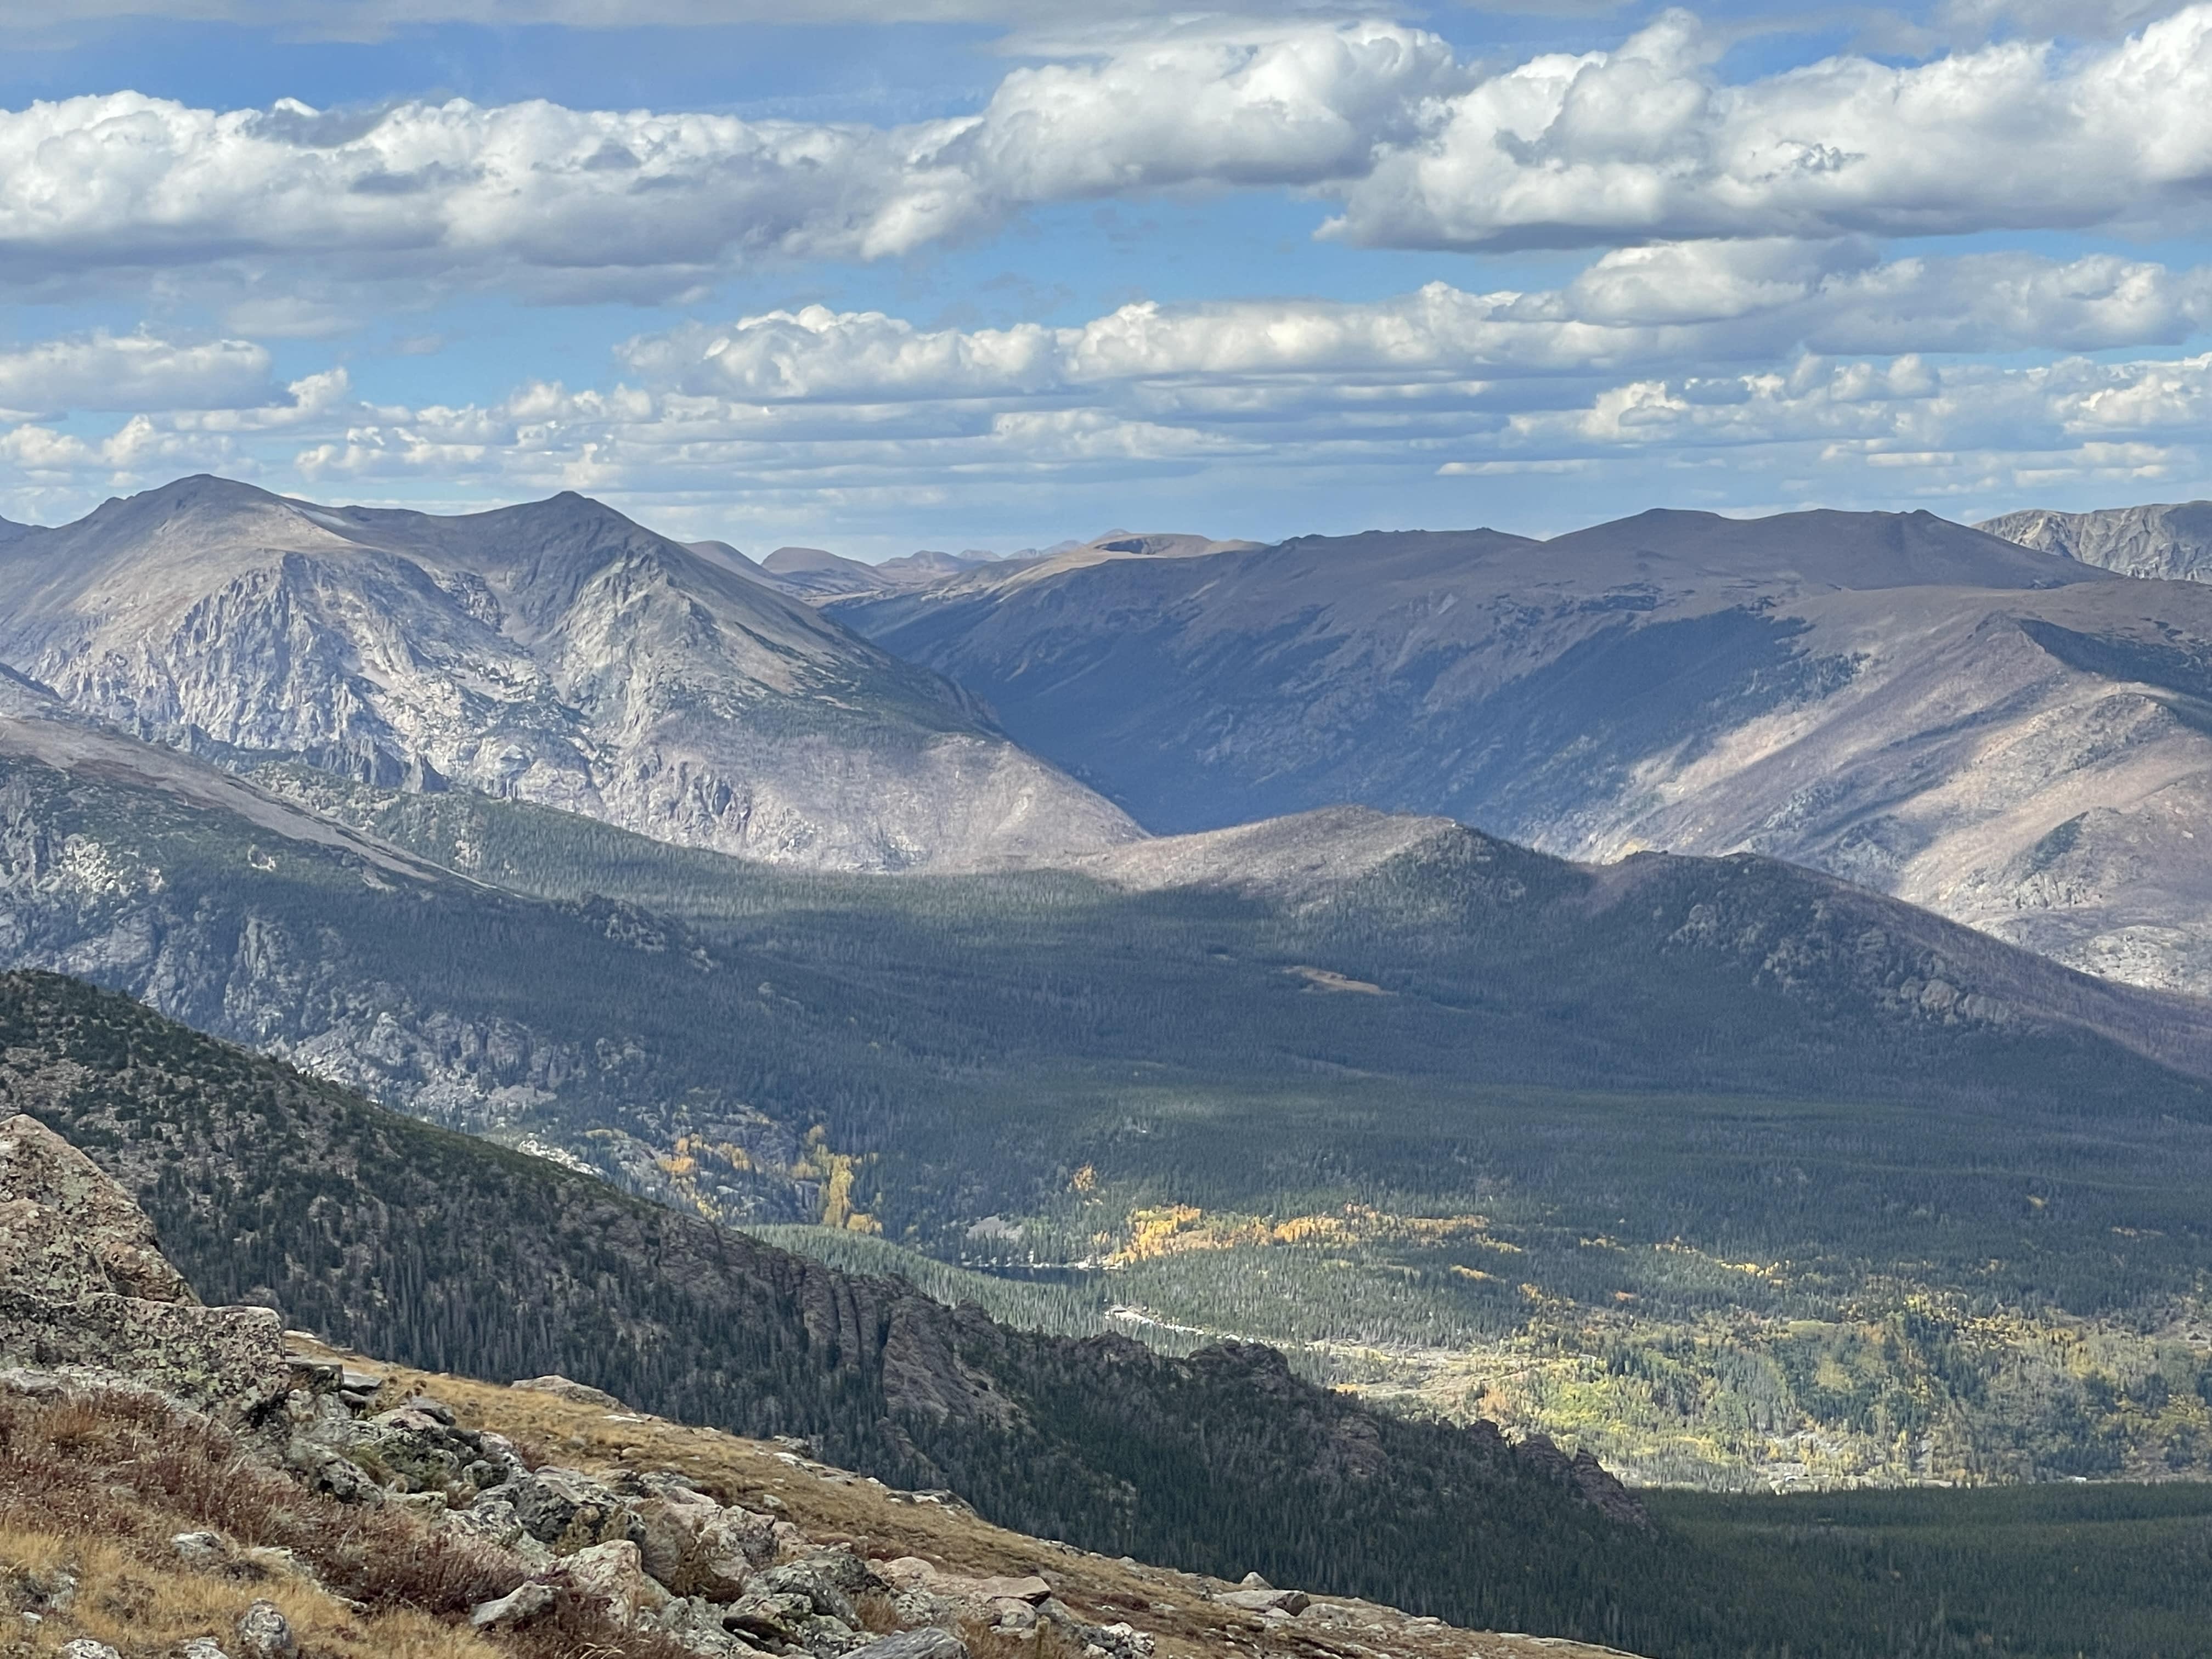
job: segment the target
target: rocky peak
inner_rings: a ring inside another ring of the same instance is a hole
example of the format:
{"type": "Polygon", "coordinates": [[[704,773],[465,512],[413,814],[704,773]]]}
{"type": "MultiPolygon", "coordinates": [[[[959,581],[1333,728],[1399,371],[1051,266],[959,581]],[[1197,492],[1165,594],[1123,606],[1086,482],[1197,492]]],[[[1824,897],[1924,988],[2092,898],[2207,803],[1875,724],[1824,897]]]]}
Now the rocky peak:
{"type": "Polygon", "coordinates": [[[1094,849],[1137,837],[1137,827],[1099,797],[1017,749],[958,689],[870,647],[784,593],[575,493],[465,516],[313,504],[222,479],[196,477],[106,505],[78,523],[27,533],[0,546],[0,660],[84,714],[147,738],[242,766],[260,759],[300,761],[364,782],[425,790],[450,784],[598,817],[657,838],[780,862],[859,869],[968,869],[1040,852],[1094,849]]]}

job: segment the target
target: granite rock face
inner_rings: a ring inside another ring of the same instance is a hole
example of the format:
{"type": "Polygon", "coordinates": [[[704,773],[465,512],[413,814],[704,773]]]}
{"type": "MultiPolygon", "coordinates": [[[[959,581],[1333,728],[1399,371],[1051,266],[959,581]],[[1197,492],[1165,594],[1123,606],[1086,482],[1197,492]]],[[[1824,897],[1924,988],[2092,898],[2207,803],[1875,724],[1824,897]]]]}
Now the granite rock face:
{"type": "Polygon", "coordinates": [[[265,1308],[204,1308],[155,1246],[151,1224],[120,1186],[38,1120],[20,1114],[0,1122],[0,1367],[91,1367],[148,1383],[200,1407],[251,1414],[289,1387],[279,1317],[265,1308]]]}
{"type": "Polygon", "coordinates": [[[0,660],[76,710],[142,737],[233,764],[288,757],[363,781],[432,791],[454,785],[592,816],[662,840],[808,867],[868,870],[967,870],[1046,851],[1095,848],[1134,837],[1136,828],[1109,804],[1005,739],[975,704],[930,672],[898,661],[764,584],[575,495],[463,518],[319,506],[200,477],[104,506],[78,523],[0,541],[0,660]]]}
{"type": "Polygon", "coordinates": [[[2075,513],[2030,508],[1982,522],[1978,528],[2017,544],[2130,576],[2201,581],[2212,580],[2212,501],[2198,501],[2176,504],[2154,504],[2075,513]]]}

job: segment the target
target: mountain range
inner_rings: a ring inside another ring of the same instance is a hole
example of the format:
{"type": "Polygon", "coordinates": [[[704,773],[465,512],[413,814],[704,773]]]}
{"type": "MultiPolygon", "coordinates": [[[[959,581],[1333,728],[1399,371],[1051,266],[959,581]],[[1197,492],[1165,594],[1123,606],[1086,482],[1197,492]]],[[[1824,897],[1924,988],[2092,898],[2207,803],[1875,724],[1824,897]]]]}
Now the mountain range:
{"type": "Polygon", "coordinates": [[[286,757],[362,780],[431,790],[456,786],[597,817],[670,841],[821,868],[957,869],[1127,839],[1137,832],[1120,812],[1006,740],[970,701],[939,678],[887,656],[759,582],[575,495],[463,518],[315,505],[203,477],[106,505],[69,526],[27,530],[0,542],[0,660],[81,712],[137,735],[236,765],[286,757]]]}
{"type": "Polygon", "coordinates": [[[1194,1332],[1284,1343],[1310,1373],[1414,1406],[1566,1433],[1645,1480],[1791,1481],[2196,1467],[2186,1422],[2137,1411],[2125,1379],[2212,1370],[2170,1326],[2212,1264],[2189,1217],[2212,1167],[2212,1010],[2197,1000],[2095,981],[1881,896],[1775,860],[1642,855],[1594,870],[1452,823],[1347,808],[1074,856],[1066,867],[922,878],[795,870],[659,842],[571,813],[471,793],[382,790],[290,762],[240,775],[100,726],[18,684],[0,727],[0,961],[80,975],[393,1105],[726,1224],[816,1223],[795,1244],[877,1243],[868,1270],[906,1272],[901,1250],[1057,1274],[1053,1328],[1130,1331],[1187,1346],[1194,1332]],[[1633,1396],[1613,1420],[1593,1421],[1516,1352],[1633,1352],[1604,1386],[1633,1396]],[[2113,1370],[2105,1395],[2051,1361],[2053,1332],[2094,1332],[2113,1370]],[[1964,1347],[1975,1297],[2040,1310],[2013,1335],[1964,1347]],[[1821,1392],[1808,1347],[1869,1368],[1872,1405],[1821,1392]],[[1727,1378],[1679,1393],[1672,1345],[1695,1328],[1727,1378]],[[1869,1358],[1863,1319],[1909,1301],[1925,1310],[1869,1358]]]}
{"type": "Polygon", "coordinates": [[[0,545],[0,963],[73,973],[394,1107],[717,1223],[769,1228],[819,1257],[921,1277],[1055,1331],[1279,1342],[1308,1376],[1418,1410],[1565,1435],[1642,1480],[1790,1485],[2186,1472],[2212,1466],[2191,1401],[2212,1400],[2196,1195],[2212,1176],[2212,1005],[2194,996],[2206,881],[2188,807],[2205,774],[2207,589],[2126,575],[1919,514],[1648,515],[1544,544],[1489,531],[1246,544],[1120,532],[1032,558],[899,572],[896,587],[803,603],[726,544],[682,546],[575,496],[460,519],[317,506],[199,478],[0,545]]]}
{"type": "Polygon", "coordinates": [[[1747,521],[1661,511],[1541,542],[1490,531],[1298,538],[1265,549],[972,573],[909,592],[832,602],[830,615],[975,692],[1019,741],[1105,793],[1152,830],[1187,832],[1347,800],[1391,811],[1444,814],[1565,857],[1605,861],[1644,847],[1708,855],[1748,850],[1832,872],[2099,975],[2180,990],[2212,988],[2212,872],[2194,842],[2212,782],[2212,594],[2196,583],[2141,580],[1922,514],[1806,513],[1747,521]]]}

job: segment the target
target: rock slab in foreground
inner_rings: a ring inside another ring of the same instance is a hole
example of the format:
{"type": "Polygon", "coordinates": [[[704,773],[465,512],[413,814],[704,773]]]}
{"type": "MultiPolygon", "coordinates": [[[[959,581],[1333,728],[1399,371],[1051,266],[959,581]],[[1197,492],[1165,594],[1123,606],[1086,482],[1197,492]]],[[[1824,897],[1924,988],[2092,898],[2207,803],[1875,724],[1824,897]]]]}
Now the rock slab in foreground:
{"type": "Polygon", "coordinates": [[[68,1142],[26,1114],[0,1121],[0,1367],[96,1367],[147,1382],[196,1407],[246,1413],[282,1396],[290,1384],[280,1318],[270,1309],[202,1307],[175,1269],[158,1252],[151,1224],[126,1193],[68,1142]]]}

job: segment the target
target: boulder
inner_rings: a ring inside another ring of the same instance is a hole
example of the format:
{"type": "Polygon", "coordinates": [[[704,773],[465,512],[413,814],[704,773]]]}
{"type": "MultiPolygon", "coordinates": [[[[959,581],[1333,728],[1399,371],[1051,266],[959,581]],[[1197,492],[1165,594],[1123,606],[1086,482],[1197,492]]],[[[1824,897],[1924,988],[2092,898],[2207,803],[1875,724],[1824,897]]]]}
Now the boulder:
{"type": "Polygon", "coordinates": [[[580,1471],[549,1466],[517,1478],[512,1485],[510,1498],[524,1531],[562,1555],[603,1543],[619,1540],[635,1543],[637,1517],[630,1504],[603,1482],[580,1471]]]}
{"type": "Polygon", "coordinates": [[[969,1659],[969,1650],[964,1643],[946,1630],[931,1626],[885,1636],[854,1650],[848,1659],[969,1659]]]}
{"type": "Polygon", "coordinates": [[[171,1547],[181,1561],[198,1565],[215,1565],[222,1563],[228,1553],[222,1538],[213,1531],[203,1529],[180,1533],[171,1537],[171,1547]]]}
{"type": "Polygon", "coordinates": [[[794,1642],[814,1615],[811,1598],[802,1594],[773,1594],[751,1590],[726,1610],[722,1619],[726,1628],[755,1637],[779,1643],[794,1642]]]}
{"type": "Polygon", "coordinates": [[[1033,1574],[1017,1577],[987,1577],[964,1581],[974,1587],[973,1593],[987,1601],[1012,1600],[1032,1605],[1041,1603],[1054,1594],[1051,1586],[1041,1577],[1033,1574]]]}
{"type": "Polygon", "coordinates": [[[722,1609],[696,1596],[672,1599],[653,1621],[656,1627],[684,1648],[703,1659],[731,1659],[756,1651],[750,1644],[730,1634],[722,1624],[722,1609]]]}
{"type": "Polygon", "coordinates": [[[1232,1590],[1220,1594],[1215,1599],[1220,1604],[1254,1613],[1278,1612],[1294,1616],[1304,1612],[1311,1601],[1304,1593],[1294,1589],[1282,1590],[1268,1588],[1232,1590]]]}
{"type": "Polygon", "coordinates": [[[122,1659],[116,1649],[106,1644],[89,1638],[76,1638],[63,1645],[59,1650],[60,1659],[122,1659]]]}
{"type": "Polygon", "coordinates": [[[1033,1606],[1044,1602],[1054,1594],[1048,1583],[1038,1575],[970,1577],[948,1572],[918,1557],[903,1557],[875,1565],[880,1577],[905,1595],[930,1599],[956,1608],[988,1610],[994,1602],[1011,1601],[1033,1606]]]}
{"type": "Polygon", "coordinates": [[[625,1539],[597,1544],[574,1552],[551,1569],[546,1577],[605,1606],[610,1620],[623,1629],[634,1628],[641,1613],[665,1601],[665,1594],[656,1594],[643,1571],[637,1546],[625,1539]]]}
{"type": "Polygon", "coordinates": [[[556,1374],[516,1381],[510,1385],[514,1389],[547,1394],[572,1402],[595,1405],[611,1409],[620,1408],[621,1403],[611,1394],[556,1374]]]}
{"type": "Polygon", "coordinates": [[[203,1309],[182,1279],[158,1252],[152,1224],[125,1191],[65,1140],[26,1114],[0,1121],[0,1366],[97,1368],[141,1382],[196,1407],[221,1407],[228,1416],[249,1416],[289,1392],[291,1381],[278,1316],[265,1308],[203,1309]]]}
{"type": "Polygon", "coordinates": [[[814,1615],[835,1619],[849,1626],[858,1626],[860,1619],[850,1595],[838,1584],[836,1570],[817,1560],[807,1560],[766,1569],[754,1576],[748,1587],[749,1594],[773,1596],[804,1597],[814,1615]]]}
{"type": "Polygon", "coordinates": [[[236,1625],[237,1643],[244,1659],[296,1659],[298,1643],[283,1612],[267,1600],[256,1600],[241,1614],[236,1625]]]}
{"type": "MultiPolygon", "coordinates": [[[[29,1115],[17,1114],[0,1122],[0,1200],[6,1200],[18,1221],[31,1206],[51,1212],[56,1224],[75,1237],[104,1283],[87,1287],[143,1300],[187,1304],[198,1302],[182,1277],[160,1254],[153,1224],[127,1193],[69,1142],[29,1115]]],[[[17,1276],[16,1265],[0,1254],[0,1271],[16,1289],[41,1294],[38,1281],[17,1276]]],[[[0,1251],[6,1249],[7,1225],[0,1222],[0,1251]]],[[[70,1291],[56,1299],[73,1299],[77,1291],[70,1291]]]]}
{"type": "Polygon", "coordinates": [[[670,1487],[664,1497],[650,1498],[639,1504],[636,1513],[641,1555],[649,1575],[678,1595],[696,1595],[718,1603],[730,1602],[742,1594],[753,1573],[775,1559],[776,1540],[772,1520],[738,1508],[725,1509],[702,1495],[670,1487]]]}
{"type": "Polygon", "coordinates": [[[513,1504],[500,1497],[482,1497],[464,1509],[450,1510],[440,1518],[441,1529],[451,1536],[474,1544],[500,1549],[513,1549],[526,1535],[513,1504]]]}
{"type": "Polygon", "coordinates": [[[478,1604],[471,1610],[471,1626],[480,1631],[514,1627],[526,1624],[551,1613],[556,1603],[556,1594],[550,1585],[534,1581],[525,1583],[504,1596],[478,1604]]]}
{"type": "Polygon", "coordinates": [[[229,1659],[229,1656],[215,1640],[206,1638],[196,1638],[183,1643],[175,1650],[174,1659],[229,1659]]]}

